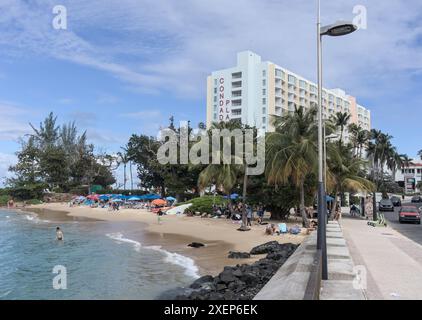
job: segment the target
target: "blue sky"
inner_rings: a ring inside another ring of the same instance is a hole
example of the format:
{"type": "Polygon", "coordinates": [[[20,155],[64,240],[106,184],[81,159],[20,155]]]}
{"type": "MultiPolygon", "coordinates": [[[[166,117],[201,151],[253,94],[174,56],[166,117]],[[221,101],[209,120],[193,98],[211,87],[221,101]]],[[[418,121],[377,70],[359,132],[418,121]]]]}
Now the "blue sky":
{"type": "MultiPolygon", "coordinates": [[[[103,150],[114,152],[127,141],[132,132],[156,135],[160,126],[167,124],[169,116],[174,115],[177,121],[190,120],[195,124],[205,120],[206,77],[211,71],[234,66],[238,50],[253,50],[263,57],[314,81],[316,76],[315,51],[315,1],[303,0],[177,0],[54,0],[32,1],[0,0],[0,150],[0,177],[6,176],[7,167],[15,161],[14,152],[18,149],[17,139],[29,131],[28,121],[37,124],[52,110],[62,123],[75,120],[81,129],[87,129],[90,140],[103,150]],[[63,5],[67,8],[68,20],[67,30],[55,30],[52,26],[53,15],[52,8],[56,5],[63,5]]],[[[322,15],[323,25],[339,19],[353,19],[353,7],[358,4],[366,6],[368,15],[368,27],[347,37],[324,39],[324,87],[339,87],[357,97],[359,103],[372,110],[373,126],[391,134],[400,152],[415,157],[418,150],[422,148],[422,3],[416,0],[322,1],[322,15]]]]}

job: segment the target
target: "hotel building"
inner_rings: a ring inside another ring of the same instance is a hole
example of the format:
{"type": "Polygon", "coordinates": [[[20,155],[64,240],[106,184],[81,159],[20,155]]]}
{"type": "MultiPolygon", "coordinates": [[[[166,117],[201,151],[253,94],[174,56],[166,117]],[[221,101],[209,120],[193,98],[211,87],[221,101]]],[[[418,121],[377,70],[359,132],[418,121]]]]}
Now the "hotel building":
{"type": "MultiPolygon", "coordinates": [[[[208,128],[213,122],[227,121],[231,119],[236,119],[241,122],[270,132],[274,130],[271,121],[271,114],[280,116],[293,111],[297,107],[302,106],[308,108],[317,104],[317,85],[306,79],[271,62],[263,62],[260,56],[250,51],[244,51],[237,54],[237,66],[230,68],[213,72],[207,79],[207,124],[208,128]]],[[[367,130],[371,130],[371,118],[370,111],[357,103],[355,98],[348,95],[342,89],[323,89],[322,100],[324,117],[327,118],[339,111],[351,113],[351,123],[355,123],[367,130]]],[[[348,133],[346,128],[345,133],[345,139],[348,139],[348,133]]]]}

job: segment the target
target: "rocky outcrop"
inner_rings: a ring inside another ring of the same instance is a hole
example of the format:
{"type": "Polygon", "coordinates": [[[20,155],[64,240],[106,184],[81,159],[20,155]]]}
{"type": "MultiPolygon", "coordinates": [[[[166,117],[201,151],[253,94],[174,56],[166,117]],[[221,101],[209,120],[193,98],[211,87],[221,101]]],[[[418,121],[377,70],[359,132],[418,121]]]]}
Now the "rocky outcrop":
{"type": "Polygon", "coordinates": [[[251,257],[251,254],[246,252],[234,252],[230,251],[228,257],[228,258],[233,259],[247,259],[251,257]]]}
{"type": "Polygon", "coordinates": [[[234,267],[226,266],[222,272],[217,276],[213,277],[208,275],[198,279],[186,290],[174,298],[177,300],[252,300],[257,293],[258,293],[290,256],[294,252],[298,246],[294,244],[281,244],[274,241],[256,247],[251,250],[251,254],[268,254],[265,258],[261,259],[250,265],[246,264],[238,265],[234,267]]]}

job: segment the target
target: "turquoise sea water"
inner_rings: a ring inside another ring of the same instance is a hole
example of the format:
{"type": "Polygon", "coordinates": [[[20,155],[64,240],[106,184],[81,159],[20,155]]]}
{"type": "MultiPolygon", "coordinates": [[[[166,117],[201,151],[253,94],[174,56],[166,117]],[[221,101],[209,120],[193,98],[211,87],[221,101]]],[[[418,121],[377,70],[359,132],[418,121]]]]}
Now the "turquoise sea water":
{"type": "Polygon", "coordinates": [[[42,220],[37,215],[0,210],[0,299],[153,299],[167,290],[176,287],[189,285],[197,275],[198,269],[190,258],[166,251],[157,246],[143,246],[141,228],[136,228],[137,232],[127,232],[129,225],[99,221],[54,221],[42,220]],[[57,290],[53,288],[53,278],[58,275],[53,273],[53,268],[58,265],[65,266],[67,275],[67,290],[57,290]],[[59,224],[64,231],[65,241],[55,241],[55,228],[59,224]]]}

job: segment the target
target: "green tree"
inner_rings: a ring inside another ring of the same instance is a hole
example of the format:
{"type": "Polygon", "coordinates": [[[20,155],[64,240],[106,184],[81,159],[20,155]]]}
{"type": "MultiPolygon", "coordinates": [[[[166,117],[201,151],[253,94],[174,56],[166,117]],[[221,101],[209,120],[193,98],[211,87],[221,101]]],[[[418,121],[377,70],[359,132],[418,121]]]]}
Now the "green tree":
{"type": "Polygon", "coordinates": [[[269,184],[277,186],[291,183],[299,189],[300,199],[300,210],[304,226],[309,226],[305,210],[305,182],[308,176],[316,173],[318,156],[317,145],[316,109],[312,108],[306,111],[301,107],[295,109],[294,113],[281,117],[274,117],[274,122],[275,132],[269,133],[266,139],[266,176],[269,184]]]}
{"type": "Polygon", "coordinates": [[[351,116],[349,113],[345,112],[337,112],[334,117],[333,121],[338,128],[339,126],[340,132],[340,137],[338,142],[340,146],[342,145],[343,141],[344,130],[347,126],[351,117],[351,116]]]}

